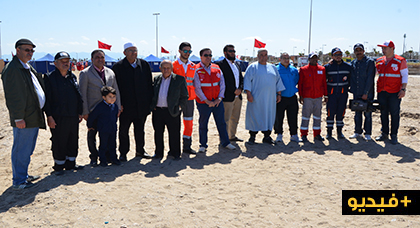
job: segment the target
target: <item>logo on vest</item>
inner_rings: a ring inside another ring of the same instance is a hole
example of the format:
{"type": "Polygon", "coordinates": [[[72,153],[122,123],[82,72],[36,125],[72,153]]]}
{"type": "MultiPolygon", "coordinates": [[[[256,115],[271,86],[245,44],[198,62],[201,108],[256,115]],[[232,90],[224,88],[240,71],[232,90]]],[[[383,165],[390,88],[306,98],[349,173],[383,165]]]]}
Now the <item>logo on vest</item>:
{"type": "Polygon", "coordinates": [[[395,71],[399,70],[398,69],[398,65],[396,64],[391,64],[392,69],[395,71]]]}
{"type": "Polygon", "coordinates": [[[323,74],[323,71],[317,71],[318,74],[323,74]]]}

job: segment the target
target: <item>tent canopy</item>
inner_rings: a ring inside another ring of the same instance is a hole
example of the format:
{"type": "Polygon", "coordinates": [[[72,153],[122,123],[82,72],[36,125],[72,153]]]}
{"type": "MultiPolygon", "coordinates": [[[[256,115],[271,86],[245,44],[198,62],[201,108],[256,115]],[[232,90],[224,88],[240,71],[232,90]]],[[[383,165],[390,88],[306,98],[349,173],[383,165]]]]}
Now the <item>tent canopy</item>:
{"type": "Polygon", "coordinates": [[[38,73],[44,73],[42,74],[48,73],[55,70],[54,59],[54,58],[51,54],[47,53],[44,57],[35,60],[30,62],[30,63],[38,73]]]}
{"type": "Polygon", "coordinates": [[[152,54],[151,54],[145,58],[144,59],[145,61],[150,62],[161,62],[162,60],[152,54]]]}
{"type": "Polygon", "coordinates": [[[39,59],[33,60],[36,62],[48,61],[52,62],[54,61],[54,57],[50,54],[48,52],[45,56],[39,59]]]}
{"type": "Polygon", "coordinates": [[[191,55],[189,59],[191,62],[198,63],[202,60],[200,58],[194,55],[193,55],[192,56],[191,55]]]}
{"type": "Polygon", "coordinates": [[[159,66],[162,61],[162,60],[152,54],[151,54],[145,58],[143,59],[148,62],[151,68],[152,72],[160,72],[159,66]]]}

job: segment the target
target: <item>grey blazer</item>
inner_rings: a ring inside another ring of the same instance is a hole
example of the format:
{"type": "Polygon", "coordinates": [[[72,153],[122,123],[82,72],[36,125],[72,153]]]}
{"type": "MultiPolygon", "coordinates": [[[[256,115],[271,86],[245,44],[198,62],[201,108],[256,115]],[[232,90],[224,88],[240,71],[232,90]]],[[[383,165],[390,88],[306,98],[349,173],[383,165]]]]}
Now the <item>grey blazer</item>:
{"type": "MultiPolygon", "coordinates": [[[[83,110],[82,115],[89,114],[95,108],[97,104],[103,100],[100,89],[105,85],[102,80],[95,68],[92,65],[87,68],[81,71],[79,77],[79,86],[83,101],[83,110]]],[[[106,85],[113,87],[116,91],[116,99],[117,97],[116,103],[120,111],[121,109],[120,94],[114,72],[110,69],[105,66],[105,73],[106,85]]]]}

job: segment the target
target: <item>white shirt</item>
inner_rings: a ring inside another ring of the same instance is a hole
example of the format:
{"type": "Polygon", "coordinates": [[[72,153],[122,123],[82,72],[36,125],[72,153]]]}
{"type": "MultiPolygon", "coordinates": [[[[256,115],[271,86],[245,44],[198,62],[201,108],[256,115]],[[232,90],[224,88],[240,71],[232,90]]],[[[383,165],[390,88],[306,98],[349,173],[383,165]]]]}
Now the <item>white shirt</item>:
{"type": "Polygon", "coordinates": [[[160,107],[168,107],[167,100],[167,95],[171,79],[172,74],[167,78],[165,79],[162,74],[162,79],[158,96],[157,105],[155,106],[160,107]]]}
{"type": "Polygon", "coordinates": [[[30,75],[31,73],[31,78],[36,92],[38,96],[39,104],[41,109],[44,107],[46,99],[45,96],[45,94],[38,80],[31,70],[30,71],[30,67],[27,63],[23,63],[19,58],[19,60],[25,69],[29,69],[30,75]]]}
{"type": "Polygon", "coordinates": [[[236,88],[239,88],[239,71],[236,65],[229,60],[230,59],[225,58],[226,60],[229,64],[231,68],[234,75],[235,80],[235,84],[236,88]]]}

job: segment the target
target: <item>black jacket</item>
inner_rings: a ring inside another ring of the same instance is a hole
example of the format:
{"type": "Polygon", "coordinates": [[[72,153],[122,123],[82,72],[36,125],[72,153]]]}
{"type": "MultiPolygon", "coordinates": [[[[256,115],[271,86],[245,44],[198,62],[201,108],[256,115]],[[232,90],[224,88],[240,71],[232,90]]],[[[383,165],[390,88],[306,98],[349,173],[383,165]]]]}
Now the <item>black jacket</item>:
{"type": "Polygon", "coordinates": [[[139,59],[136,60],[137,68],[133,68],[126,58],[113,65],[112,69],[115,74],[120,93],[121,99],[121,104],[126,115],[135,116],[144,116],[150,114],[149,110],[151,102],[153,95],[153,89],[152,74],[150,66],[145,60],[139,59]]]}
{"type": "MultiPolygon", "coordinates": [[[[220,68],[223,74],[225,83],[225,92],[223,101],[228,102],[233,102],[235,98],[235,94],[234,93],[236,89],[235,80],[233,72],[229,64],[226,59],[224,59],[215,63],[220,67],[220,68]]],[[[238,69],[239,73],[239,89],[243,90],[243,77],[240,66],[237,62],[234,62],[234,63],[238,69]]],[[[242,101],[242,94],[240,94],[239,97],[242,101]]]]}

